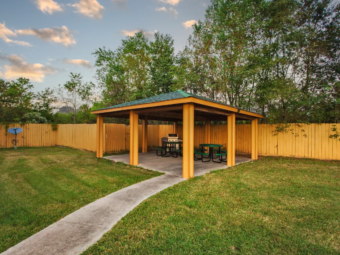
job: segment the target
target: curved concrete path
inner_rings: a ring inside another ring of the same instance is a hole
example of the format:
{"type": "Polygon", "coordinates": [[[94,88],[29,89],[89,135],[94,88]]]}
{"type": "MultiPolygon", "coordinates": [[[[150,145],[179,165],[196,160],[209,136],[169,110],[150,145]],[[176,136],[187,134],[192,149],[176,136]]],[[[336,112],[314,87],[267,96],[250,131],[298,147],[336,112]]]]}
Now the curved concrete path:
{"type": "Polygon", "coordinates": [[[123,217],[144,200],[153,195],[167,188],[184,180],[177,176],[166,174],[133,185],[113,193],[95,201],[78,210],[30,237],[27,239],[3,252],[2,255],[16,255],[63,254],[79,254],[95,243],[119,221],[123,217]]]}

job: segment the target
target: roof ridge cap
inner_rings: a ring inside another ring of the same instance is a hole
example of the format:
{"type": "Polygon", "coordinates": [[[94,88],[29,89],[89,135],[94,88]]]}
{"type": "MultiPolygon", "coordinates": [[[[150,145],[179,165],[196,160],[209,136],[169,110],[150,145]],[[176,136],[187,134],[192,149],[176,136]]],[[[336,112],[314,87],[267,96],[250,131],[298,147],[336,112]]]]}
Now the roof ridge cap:
{"type": "Polygon", "coordinates": [[[193,95],[190,95],[190,94],[186,92],[181,90],[177,90],[177,92],[179,92],[182,96],[186,97],[190,97],[193,95]]]}

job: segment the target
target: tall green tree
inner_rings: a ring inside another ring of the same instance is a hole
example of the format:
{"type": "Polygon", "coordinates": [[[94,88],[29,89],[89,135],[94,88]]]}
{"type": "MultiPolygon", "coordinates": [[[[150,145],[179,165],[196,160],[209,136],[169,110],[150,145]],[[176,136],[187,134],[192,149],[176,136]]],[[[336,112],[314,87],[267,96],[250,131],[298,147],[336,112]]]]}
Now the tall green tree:
{"type": "Polygon", "coordinates": [[[59,93],[61,97],[61,100],[68,104],[70,104],[73,109],[73,120],[74,124],[76,123],[77,113],[79,107],[85,103],[85,104],[89,104],[90,101],[91,91],[94,85],[90,83],[84,83],[82,82],[82,78],[83,78],[80,73],[72,73],[71,71],[70,76],[70,80],[66,82],[63,86],[59,86],[59,93]],[[66,92],[66,96],[64,95],[64,91],[66,92]]]}
{"type": "Polygon", "coordinates": [[[28,79],[20,78],[15,81],[6,81],[0,78],[0,122],[18,122],[23,115],[31,111],[32,111],[32,100],[34,97],[34,93],[30,90],[32,90],[33,86],[28,79]]]}
{"type": "Polygon", "coordinates": [[[155,35],[155,40],[150,42],[150,56],[151,54],[150,72],[152,85],[151,86],[151,94],[159,94],[171,92],[174,88],[174,68],[175,62],[174,45],[173,47],[174,41],[170,35],[164,35],[157,32],[155,35]]]}
{"type": "Polygon", "coordinates": [[[339,107],[339,28],[339,4],[328,0],[241,0],[212,0],[206,12],[205,19],[194,26],[194,31],[188,42],[188,46],[177,56],[176,79],[176,86],[219,100],[237,107],[261,112],[265,117],[265,122],[337,122],[340,114],[339,107]]]}
{"type": "Polygon", "coordinates": [[[46,88],[46,89],[40,92],[36,93],[34,97],[35,101],[34,103],[33,110],[40,113],[42,117],[46,118],[48,122],[49,121],[53,121],[53,109],[56,109],[53,105],[57,100],[54,89],[48,88],[46,88]]]}
{"type": "Polygon", "coordinates": [[[96,73],[97,79],[103,90],[102,94],[104,106],[113,105],[133,100],[140,99],[162,93],[170,92],[175,89],[174,82],[174,75],[175,60],[173,42],[172,36],[155,33],[155,41],[150,41],[141,31],[132,36],[130,36],[123,40],[121,46],[114,51],[103,48],[96,50],[93,54],[97,57],[96,66],[98,67],[96,73]]]}

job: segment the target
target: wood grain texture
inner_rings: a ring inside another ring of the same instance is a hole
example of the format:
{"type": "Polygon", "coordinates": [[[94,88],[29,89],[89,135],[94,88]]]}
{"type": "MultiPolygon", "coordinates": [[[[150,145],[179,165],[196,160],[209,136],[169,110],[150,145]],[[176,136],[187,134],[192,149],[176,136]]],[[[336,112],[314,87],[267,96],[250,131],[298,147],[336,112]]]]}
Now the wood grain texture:
{"type": "MultiPolygon", "coordinates": [[[[278,134],[275,133],[276,125],[266,124],[258,124],[258,155],[269,156],[280,156],[304,158],[311,158],[327,160],[340,160],[340,141],[328,137],[335,133],[331,130],[335,127],[340,131],[340,124],[291,124],[287,130],[278,134]]],[[[0,148],[13,148],[12,140],[14,139],[14,135],[7,133],[6,129],[14,127],[19,127],[23,128],[23,132],[18,135],[18,147],[37,147],[54,146],[59,145],[96,152],[96,124],[62,124],[58,125],[57,130],[53,132],[51,124],[26,124],[22,126],[19,124],[12,124],[8,126],[0,125],[0,148]]],[[[105,153],[129,151],[129,126],[122,124],[104,124],[105,140],[105,147],[105,153]]],[[[238,124],[236,127],[236,153],[251,153],[251,124],[238,124]]],[[[161,145],[161,137],[166,137],[168,133],[173,133],[174,125],[148,125],[148,148],[152,149],[161,145]]],[[[210,125],[210,142],[222,144],[225,149],[228,141],[227,132],[227,124],[223,125],[210,125]]],[[[204,143],[206,135],[204,125],[195,125],[194,132],[194,145],[197,149],[200,143],[204,143]]],[[[142,150],[142,125],[139,125],[139,149],[142,150]]],[[[178,124],[176,128],[180,138],[183,138],[183,126],[178,124]]]]}

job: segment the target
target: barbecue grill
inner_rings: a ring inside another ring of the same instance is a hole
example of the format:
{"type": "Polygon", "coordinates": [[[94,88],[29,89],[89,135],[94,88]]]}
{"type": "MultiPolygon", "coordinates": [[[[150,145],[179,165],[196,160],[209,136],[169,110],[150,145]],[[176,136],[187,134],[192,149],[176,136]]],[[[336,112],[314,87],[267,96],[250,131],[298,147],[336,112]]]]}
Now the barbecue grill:
{"type": "MultiPolygon", "coordinates": [[[[184,140],[180,139],[179,140],[178,134],[168,134],[168,136],[167,137],[163,137],[161,138],[162,146],[165,147],[165,143],[163,142],[179,142],[184,140]]],[[[179,149],[179,145],[177,143],[176,148],[177,149],[179,149]]],[[[167,144],[168,148],[170,145],[171,144],[167,144]]]]}

